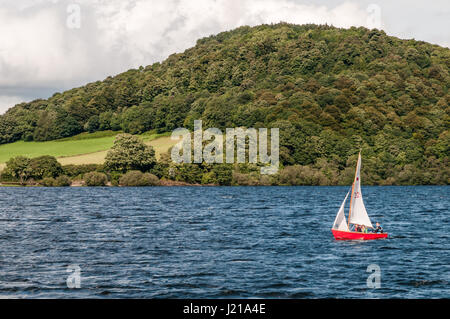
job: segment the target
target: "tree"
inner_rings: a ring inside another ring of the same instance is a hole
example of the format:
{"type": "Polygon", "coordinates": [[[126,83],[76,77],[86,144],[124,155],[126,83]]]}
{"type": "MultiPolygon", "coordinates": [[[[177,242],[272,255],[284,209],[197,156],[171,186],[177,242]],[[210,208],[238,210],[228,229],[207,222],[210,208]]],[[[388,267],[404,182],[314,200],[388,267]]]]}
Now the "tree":
{"type": "Polygon", "coordinates": [[[18,157],[11,158],[6,164],[6,171],[12,176],[19,179],[21,184],[24,185],[25,181],[29,178],[31,174],[30,163],[30,159],[23,156],[16,156],[18,157]]]}
{"type": "Polygon", "coordinates": [[[124,132],[134,134],[139,134],[143,133],[151,129],[153,119],[153,115],[150,108],[145,108],[142,106],[134,106],[129,108],[123,113],[122,118],[122,128],[124,132]]]}
{"type": "Polygon", "coordinates": [[[88,121],[85,125],[85,130],[91,133],[92,133],[98,130],[100,126],[100,122],[99,117],[100,116],[94,115],[90,117],[88,121]]]}
{"type": "Polygon", "coordinates": [[[115,171],[126,172],[132,170],[149,171],[156,163],[155,151],[154,151],[153,147],[145,145],[138,137],[128,134],[119,134],[116,138],[113,146],[107,154],[105,161],[105,166],[108,170],[115,171]]]}
{"type": "Polygon", "coordinates": [[[130,171],[124,175],[120,178],[119,183],[122,186],[129,186],[133,187],[142,186],[155,186],[159,184],[159,180],[158,177],[150,173],[143,173],[139,171],[130,171]]]}
{"type": "Polygon", "coordinates": [[[110,130],[111,128],[111,119],[113,115],[114,114],[110,111],[102,113],[99,116],[99,130],[110,130]]]}
{"type": "Polygon", "coordinates": [[[72,182],[69,177],[68,177],[64,175],[60,175],[62,176],[58,176],[55,180],[54,186],[59,187],[66,187],[70,186],[72,182]]]}
{"type": "Polygon", "coordinates": [[[103,173],[97,172],[90,172],[84,175],[84,180],[87,186],[105,186],[108,180],[107,176],[103,173]]]}
{"type": "Polygon", "coordinates": [[[199,184],[202,182],[203,172],[202,167],[201,169],[200,164],[196,164],[187,163],[183,164],[182,164],[177,167],[175,179],[179,181],[181,181],[192,184],[199,184]]]}
{"type": "Polygon", "coordinates": [[[228,164],[213,164],[212,173],[214,174],[215,178],[215,182],[219,184],[220,185],[230,185],[232,181],[232,166],[228,164]]]}
{"type": "Polygon", "coordinates": [[[46,155],[41,157],[32,158],[29,162],[30,175],[34,178],[39,180],[48,177],[54,178],[58,176],[63,172],[62,167],[55,157],[46,155]]]}

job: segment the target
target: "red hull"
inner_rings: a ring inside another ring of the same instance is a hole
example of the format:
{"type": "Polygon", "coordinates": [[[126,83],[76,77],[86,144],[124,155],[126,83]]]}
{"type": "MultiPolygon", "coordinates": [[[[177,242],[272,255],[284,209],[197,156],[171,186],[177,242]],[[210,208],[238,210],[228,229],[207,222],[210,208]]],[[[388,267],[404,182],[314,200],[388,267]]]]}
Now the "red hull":
{"type": "Polygon", "coordinates": [[[353,232],[341,231],[333,229],[332,230],[333,235],[336,240],[372,240],[385,238],[389,237],[387,233],[365,233],[353,232]]]}

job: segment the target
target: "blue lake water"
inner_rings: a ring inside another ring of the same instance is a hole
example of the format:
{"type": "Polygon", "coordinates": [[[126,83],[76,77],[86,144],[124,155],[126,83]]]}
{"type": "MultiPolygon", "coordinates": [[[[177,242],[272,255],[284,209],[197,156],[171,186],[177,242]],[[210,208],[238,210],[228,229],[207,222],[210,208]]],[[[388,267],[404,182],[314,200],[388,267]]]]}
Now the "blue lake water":
{"type": "Polygon", "coordinates": [[[362,192],[372,222],[380,221],[391,237],[386,240],[359,242],[334,241],[330,229],[338,209],[349,188],[345,187],[171,187],[149,188],[0,188],[0,298],[260,298],[450,298],[450,186],[420,186],[415,187],[363,187],[362,192]],[[367,267],[373,263],[380,267],[381,289],[367,288],[367,267]],[[81,289],[68,289],[68,265],[79,265],[81,289]]]}

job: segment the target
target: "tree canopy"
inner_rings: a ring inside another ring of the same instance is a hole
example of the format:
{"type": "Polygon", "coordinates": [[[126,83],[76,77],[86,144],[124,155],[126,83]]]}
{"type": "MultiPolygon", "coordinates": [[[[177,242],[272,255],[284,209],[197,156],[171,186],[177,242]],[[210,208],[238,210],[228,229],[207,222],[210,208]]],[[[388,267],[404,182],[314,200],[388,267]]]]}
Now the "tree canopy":
{"type": "Polygon", "coordinates": [[[139,138],[130,134],[119,134],[116,138],[113,146],[108,152],[105,159],[105,167],[111,171],[125,172],[133,170],[148,171],[156,164],[155,152],[152,146],[145,145],[139,138]]]}

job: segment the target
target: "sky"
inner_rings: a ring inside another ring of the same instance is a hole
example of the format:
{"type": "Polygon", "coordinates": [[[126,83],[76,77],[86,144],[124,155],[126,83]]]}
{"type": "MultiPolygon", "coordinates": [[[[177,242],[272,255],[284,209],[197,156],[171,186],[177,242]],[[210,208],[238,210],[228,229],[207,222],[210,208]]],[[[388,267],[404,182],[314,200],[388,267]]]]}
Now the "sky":
{"type": "Polygon", "coordinates": [[[383,29],[387,34],[401,38],[421,40],[450,48],[450,0],[421,1],[363,0],[358,1],[322,0],[152,0],[0,0],[0,114],[18,103],[51,96],[55,93],[96,81],[121,72],[163,60],[173,53],[179,53],[195,45],[197,39],[244,25],[252,26],[264,23],[286,22],[300,24],[308,23],[327,24],[339,27],[361,26],[383,29]]]}

